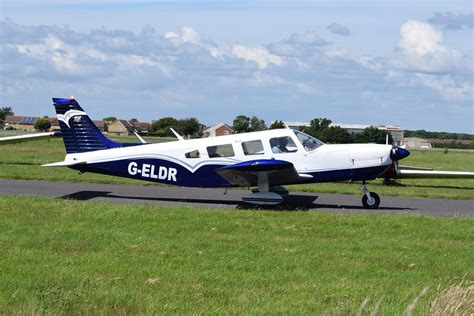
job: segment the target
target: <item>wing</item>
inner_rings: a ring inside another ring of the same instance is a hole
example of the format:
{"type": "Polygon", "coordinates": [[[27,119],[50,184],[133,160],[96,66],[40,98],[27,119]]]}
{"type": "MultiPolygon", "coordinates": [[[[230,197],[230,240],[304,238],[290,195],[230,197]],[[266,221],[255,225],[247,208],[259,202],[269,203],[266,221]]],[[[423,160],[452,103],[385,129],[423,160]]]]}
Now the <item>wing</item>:
{"type": "Polygon", "coordinates": [[[53,137],[61,136],[61,132],[47,132],[43,133],[29,134],[24,135],[14,136],[4,137],[0,138],[0,145],[11,144],[19,143],[37,140],[46,139],[53,137]]]}
{"type": "Polygon", "coordinates": [[[270,159],[264,159],[260,160],[253,160],[223,167],[218,169],[217,173],[227,181],[233,185],[240,186],[254,186],[258,185],[258,175],[265,172],[268,176],[268,181],[270,186],[295,182],[301,182],[313,177],[311,175],[299,174],[292,163],[286,161],[270,159]]]}
{"type": "Polygon", "coordinates": [[[415,170],[401,169],[397,171],[396,178],[409,179],[414,179],[421,178],[419,179],[428,178],[446,178],[451,179],[474,178],[474,172],[466,172],[446,171],[442,171],[420,170],[415,170]]]}
{"type": "Polygon", "coordinates": [[[428,179],[432,178],[435,179],[440,178],[457,179],[470,178],[474,178],[474,172],[447,171],[436,171],[432,169],[428,168],[415,167],[411,166],[405,166],[393,164],[386,172],[380,176],[381,178],[392,179],[428,179]]]}

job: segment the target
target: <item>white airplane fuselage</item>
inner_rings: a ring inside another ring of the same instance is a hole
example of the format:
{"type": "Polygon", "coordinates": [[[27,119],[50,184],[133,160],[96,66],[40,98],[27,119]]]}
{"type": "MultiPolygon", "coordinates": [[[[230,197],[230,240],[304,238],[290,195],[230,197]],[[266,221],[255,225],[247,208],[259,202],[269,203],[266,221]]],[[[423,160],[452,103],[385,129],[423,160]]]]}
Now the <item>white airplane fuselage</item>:
{"type": "Polygon", "coordinates": [[[392,146],[388,145],[366,144],[349,144],[335,145],[323,144],[312,150],[306,149],[300,141],[293,130],[286,128],[280,129],[215,137],[148,144],[79,153],[68,154],[65,159],[65,163],[78,170],[85,172],[93,172],[143,180],[174,185],[201,187],[226,187],[235,186],[224,179],[216,173],[216,169],[248,161],[261,160],[280,160],[292,163],[300,177],[289,181],[281,180],[278,185],[298,183],[332,182],[349,180],[362,181],[375,179],[379,175],[385,172],[392,163],[391,154],[392,146]],[[291,152],[275,153],[271,146],[271,139],[290,137],[292,142],[291,152]],[[215,147],[227,149],[224,156],[210,157],[209,148],[215,147]],[[258,151],[249,153],[245,151],[248,144],[257,144],[258,151]]]}

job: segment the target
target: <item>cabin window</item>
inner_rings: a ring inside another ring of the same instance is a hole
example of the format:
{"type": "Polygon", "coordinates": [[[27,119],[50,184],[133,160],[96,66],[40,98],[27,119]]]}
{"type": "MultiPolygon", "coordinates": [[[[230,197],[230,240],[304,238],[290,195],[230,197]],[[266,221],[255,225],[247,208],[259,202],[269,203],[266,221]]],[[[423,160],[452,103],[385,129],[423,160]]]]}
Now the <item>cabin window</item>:
{"type": "Polygon", "coordinates": [[[273,153],[292,153],[297,151],[297,147],[292,138],[288,136],[272,138],[270,138],[270,145],[273,153]]]}
{"type": "Polygon", "coordinates": [[[188,158],[192,159],[193,158],[200,158],[200,155],[199,150],[193,150],[193,151],[186,153],[185,152],[185,157],[188,158]]]}
{"type": "Polygon", "coordinates": [[[234,152],[233,148],[231,144],[224,144],[226,145],[221,145],[211,146],[207,147],[207,151],[209,156],[209,158],[226,157],[230,157],[235,155],[234,152]]]}
{"type": "Polygon", "coordinates": [[[301,132],[294,130],[294,132],[298,139],[305,149],[307,151],[311,151],[316,149],[323,145],[324,145],[324,143],[317,139],[313,137],[302,132],[301,132]]]}
{"type": "Polygon", "coordinates": [[[264,154],[264,150],[262,142],[259,140],[254,140],[252,141],[242,142],[242,146],[244,154],[247,155],[259,155],[264,154]]]}

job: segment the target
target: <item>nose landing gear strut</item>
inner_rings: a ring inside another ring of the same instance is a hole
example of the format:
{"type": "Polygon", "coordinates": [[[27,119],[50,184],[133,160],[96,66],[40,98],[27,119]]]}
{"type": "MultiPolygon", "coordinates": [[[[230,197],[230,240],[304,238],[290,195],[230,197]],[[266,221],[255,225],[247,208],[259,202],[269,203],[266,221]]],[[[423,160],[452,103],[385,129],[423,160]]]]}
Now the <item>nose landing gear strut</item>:
{"type": "Polygon", "coordinates": [[[379,207],[380,203],[380,198],[378,194],[369,191],[365,183],[365,181],[364,180],[360,189],[364,194],[362,198],[362,204],[364,208],[369,209],[376,209],[379,207]]]}

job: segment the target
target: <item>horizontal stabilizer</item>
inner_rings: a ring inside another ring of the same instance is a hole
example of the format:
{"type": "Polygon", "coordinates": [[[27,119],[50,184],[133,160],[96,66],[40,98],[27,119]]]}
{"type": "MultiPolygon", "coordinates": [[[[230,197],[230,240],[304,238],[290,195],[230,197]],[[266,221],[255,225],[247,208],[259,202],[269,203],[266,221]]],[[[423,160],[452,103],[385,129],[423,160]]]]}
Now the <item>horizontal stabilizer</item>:
{"type": "Polygon", "coordinates": [[[42,167],[67,167],[79,165],[83,164],[87,164],[86,163],[85,161],[60,161],[62,162],[51,163],[42,165],[42,167]]]}
{"type": "Polygon", "coordinates": [[[51,138],[52,137],[57,137],[62,136],[61,132],[57,131],[58,132],[48,132],[32,134],[28,134],[15,136],[4,137],[0,138],[0,145],[11,144],[19,143],[38,140],[47,139],[51,138]]]}

